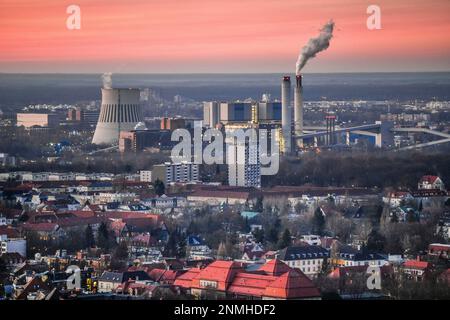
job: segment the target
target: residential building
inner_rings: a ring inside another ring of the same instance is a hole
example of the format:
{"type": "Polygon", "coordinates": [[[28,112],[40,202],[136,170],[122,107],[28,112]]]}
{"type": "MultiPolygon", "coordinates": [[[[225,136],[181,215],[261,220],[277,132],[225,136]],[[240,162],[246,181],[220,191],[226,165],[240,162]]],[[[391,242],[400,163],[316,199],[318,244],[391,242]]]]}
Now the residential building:
{"type": "Polygon", "coordinates": [[[311,279],[316,278],[321,271],[324,263],[329,257],[329,252],[325,249],[319,246],[313,245],[304,245],[302,246],[290,246],[279,251],[276,257],[288,265],[289,267],[299,269],[307,276],[311,279]]]}
{"type": "Polygon", "coordinates": [[[153,183],[157,180],[161,181],[166,185],[172,183],[194,183],[199,182],[199,165],[194,163],[188,162],[183,162],[178,164],[168,162],[158,165],[153,166],[151,178],[153,183]]]}
{"type": "Polygon", "coordinates": [[[388,264],[388,262],[386,258],[379,254],[355,249],[349,246],[344,246],[339,249],[339,252],[336,257],[333,257],[331,261],[333,266],[382,266],[388,264]]]}
{"type": "Polygon", "coordinates": [[[429,262],[417,260],[406,260],[400,267],[401,272],[402,272],[409,277],[408,278],[412,279],[416,281],[420,281],[424,279],[431,270],[431,265],[429,262]]]}
{"type": "Polygon", "coordinates": [[[140,176],[140,181],[143,182],[152,182],[152,171],[150,170],[142,170],[139,172],[140,176]]]}
{"type": "Polygon", "coordinates": [[[437,176],[429,175],[424,175],[419,181],[418,186],[418,190],[440,190],[445,191],[445,186],[442,180],[437,176]]]}
{"type": "Polygon", "coordinates": [[[26,257],[26,239],[22,238],[10,238],[9,239],[7,235],[0,235],[0,255],[8,253],[19,253],[22,257],[26,257]]]}
{"type": "Polygon", "coordinates": [[[149,276],[145,271],[140,270],[140,271],[115,272],[106,271],[99,277],[98,282],[98,293],[106,293],[115,291],[121,284],[129,280],[138,280],[142,281],[146,280],[150,280],[149,276]]]}

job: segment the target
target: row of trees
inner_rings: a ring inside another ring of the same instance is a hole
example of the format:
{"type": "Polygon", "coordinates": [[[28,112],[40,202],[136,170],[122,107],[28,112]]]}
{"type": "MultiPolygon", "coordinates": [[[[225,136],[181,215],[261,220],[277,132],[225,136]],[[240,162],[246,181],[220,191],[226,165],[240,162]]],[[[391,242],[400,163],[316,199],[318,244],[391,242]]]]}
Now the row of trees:
{"type": "Polygon", "coordinates": [[[350,153],[324,152],[317,154],[304,154],[299,162],[299,159],[285,160],[280,166],[280,170],[276,176],[263,176],[263,184],[268,186],[275,185],[300,185],[311,184],[319,186],[374,187],[384,188],[389,187],[416,188],[419,178],[426,174],[437,174],[445,181],[450,181],[450,168],[448,164],[449,152],[424,153],[412,151],[398,153],[375,151],[377,152],[354,152],[350,153]]]}

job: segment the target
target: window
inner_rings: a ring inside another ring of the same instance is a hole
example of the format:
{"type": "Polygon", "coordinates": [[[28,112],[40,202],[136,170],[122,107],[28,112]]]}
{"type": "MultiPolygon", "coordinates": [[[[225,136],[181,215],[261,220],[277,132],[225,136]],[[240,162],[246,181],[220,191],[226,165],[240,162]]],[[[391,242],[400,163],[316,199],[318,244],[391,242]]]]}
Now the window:
{"type": "Polygon", "coordinates": [[[199,282],[201,287],[208,288],[217,288],[217,283],[216,281],[200,280],[200,282],[199,282]]]}

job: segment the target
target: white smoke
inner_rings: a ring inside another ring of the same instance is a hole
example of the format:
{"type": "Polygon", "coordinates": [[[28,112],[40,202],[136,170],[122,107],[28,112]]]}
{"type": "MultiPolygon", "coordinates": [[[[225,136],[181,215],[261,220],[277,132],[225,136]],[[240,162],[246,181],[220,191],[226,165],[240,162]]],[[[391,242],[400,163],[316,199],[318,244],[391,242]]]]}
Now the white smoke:
{"type": "Polygon", "coordinates": [[[105,89],[112,89],[112,73],[110,72],[105,72],[107,73],[103,73],[102,77],[103,87],[105,89]]]}
{"type": "Polygon", "coordinates": [[[315,57],[317,53],[324,50],[328,48],[330,44],[330,41],[333,35],[334,23],[331,19],[330,21],[323,26],[318,37],[310,39],[307,44],[303,47],[296,64],[296,75],[299,75],[301,70],[305,65],[309,59],[315,57]]]}

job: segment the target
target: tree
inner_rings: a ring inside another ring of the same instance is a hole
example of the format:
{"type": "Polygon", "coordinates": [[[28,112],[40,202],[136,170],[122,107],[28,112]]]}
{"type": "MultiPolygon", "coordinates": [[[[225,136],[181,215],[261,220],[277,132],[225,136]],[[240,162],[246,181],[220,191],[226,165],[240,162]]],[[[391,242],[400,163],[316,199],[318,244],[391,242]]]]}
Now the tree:
{"type": "Polygon", "coordinates": [[[157,179],[154,183],[154,187],[155,193],[159,196],[163,196],[161,195],[165,194],[165,186],[163,182],[161,180],[157,179]]]}
{"type": "Polygon", "coordinates": [[[289,229],[286,228],[283,233],[278,242],[278,249],[282,249],[289,246],[291,243],[291,234],[289,230],[289,229]]]}
{"type": "Polygon", "coordinates": [[[262,212],[263,210],[263,198],[264,200],[263,196],[258,196],[256,200],[255,207],[254,205],[254,210],[258,212],[262,212]]]}
{"type": "Polygon", "coordinates": [[[169,257],[185,257],[186,255],[186,241],[185,237],[180,231],[177,227],[175,230],[170,233],[167,243],[164,249],[164,256],[169,257]]]}
{"type": "Polygon", "coordinates": [[[88,225],[85,230],[85,236],[86,246],[87,248],[91,248],[95,246],[95,240],[92,227],[89,225],[88,225]]]}
{"type": "Polygon", "coordinates": [[[122,270],[127,266],[128,256],[128,249],[127,245],[125,241],[122,241],[114,250],[114,251],[111,257],[111,261],[110,266],[112,270],[122,270]]]}
{"type": "Polygon", "coordinates": [[[128,249],[127,245],[125,241],[122,241],[115,249],[112,256],[113,259],[121,260],[123,261],[128,259],[128,249]]]}
{"type": "Polygon", "coordinates": [[[97,241],[98,246],[103,249],[107,251],[109,250],[110,246],[110,236],[108,228],[106,224],[107,223],[102,222],[100,225],[98,232],[97,241]]]}
{"type": "Polygon", "coordinates": [[[405,220],[410,223],[418,222],[419,221],[419,217],[414,210],[408,210],[408,212],[406,214],[405,220]]]}
{"type": "Polygon", "coordinates": [[[317,234],[321,236],[322,236],[324,232],[325,222],[325,215],[323,211],[319,206],[315,211],[313,217],[312,221],[313,223],[313,233],[317,234]]]}
{"type": "Polygon", "coordinates": [[[264,243],[265,238],[264,235],[264,231],[261,229],[258,228],[253,231],[253,236],[255,237],[255,241],[258,243],[264,243]]]}
{"type": "Polygon", "coordinates": [[[368,237],[367,244],[367,250],[368,250],[372,252],[380,252],[384,249],[385,239],[374,227],[370,233],[368,237]]]}

